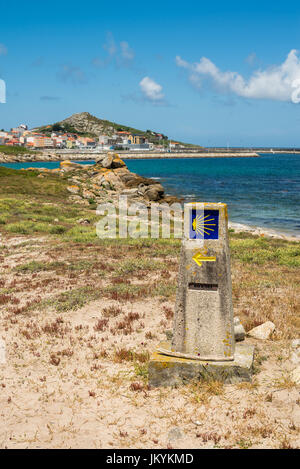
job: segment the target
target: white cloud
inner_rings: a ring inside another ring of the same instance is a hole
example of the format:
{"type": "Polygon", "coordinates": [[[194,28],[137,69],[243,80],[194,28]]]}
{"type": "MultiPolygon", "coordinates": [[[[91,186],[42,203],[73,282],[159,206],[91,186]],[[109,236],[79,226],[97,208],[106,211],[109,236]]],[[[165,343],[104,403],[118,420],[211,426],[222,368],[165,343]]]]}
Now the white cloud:
{"type": "Polygon", "coordinates": [[[105,44],[104,43],[103,47],[108,53],[111,56],[115,55],[117,51],[117,47],[112,33],[108,31],[105,44]]]}
{"type": "Polygon", "coordinates": [[[58,77],[61,81],[66,82],[71,82],[74,84],[84,84],[88,81],[84,72],[80,67],[70,64],[65,64],[63,65],[62,65],[60,70],[58,74],[58,77]]]}
{"type": "Polygon", "coordinates": [[[300,61],[297,50],[292,49],[282,64],[268,68],[264,70],[255,70],[248,80],[238,73],[230,71],[223,72],[210,60],[203,56],[198,63],[188,63],[178,56],[176,58],[176,65],[189,71],[189,79],[195,86],[200,87],[204,78],[208,78],[212,80],[213,84],[218,88],[220,92],[231,92],[246,98],[259,99],[267,99],[300,103],[300,61]]]}
{"type": "Polygon", "coordinates": [[[112,64],[116,65],[118,67],[129,67],[132,65],[135,55],[134,51],[129,45],[127,41],[116,42],[112,33],[113,32],[108,32],[106,36],[106,41],[103,45],[103,49],[107,52],[106,57],[97,56],[93,58],[92,63],[95,67],[103,68],[112,64]]]}
{"type": "Polygon", "coordinates": [[[128,42],[124,41],[123,41],[121,42],[120,43],[121,51],[121,55],[123,59],[129,61],[134,59],[134,52],[129,46],[128,42]]]}
{"type": "Polygon", "coordinates": [[[7,47],[5,45],[0,43],[0,55],[6,55],[7,53],[7,47]]]}
{"type": "Polygon", "coordinates": [[[257,61],[257,56],[255,52],[253,52],[249,54],[245,60],[250,66],[254,66],[257,61]]]}
{"type": "Polygon", "coordinates": [[[180,56],[176,56],[176,62],[177,66],[185,68],[189,68],[189,63],[183,60],[180,56]]]}
{"type": "Polygon", "coordinates": [[[157,83],[152,79],[149,77],[144,77],[140,82],[139,84],[142,91],[145,97],[151,101],[155,102],[159,102],[160,101],[164,98],[164,94],[162,92],[162,86],[157,83]]]}

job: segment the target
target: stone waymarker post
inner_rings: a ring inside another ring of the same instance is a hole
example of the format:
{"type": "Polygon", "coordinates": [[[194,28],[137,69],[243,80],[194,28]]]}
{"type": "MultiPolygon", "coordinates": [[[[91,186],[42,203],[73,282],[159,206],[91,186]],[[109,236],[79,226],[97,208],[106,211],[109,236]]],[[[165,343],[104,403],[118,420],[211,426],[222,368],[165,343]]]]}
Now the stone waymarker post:
{"type": "Polygon", "coordinates": [[[172,347],[172,354],[181,357],[220,361],[234,359],[234,346],[233,315],[231,287],[230,259],[228,241],[227,218],[227,208],[225,204],[199,204],[195,206],[186,203],[188,222],[190,228],[183,239],[178,284],[172,347]]]}
{"type": "Polygon", "coordinates": [[[229,245],[228,240],[228,221],[226,204],[216,203],[193,203],[185,205],[185,234],[182,242],[172,343],[162,343],[151,358],[149,366],[149,381],[153,386],[173,384],[191,378],[206,378],[211,377],[227,382],[250,380],[253,360],[253,347],[246,344],[235,344],[234,334],[229,245]]]}

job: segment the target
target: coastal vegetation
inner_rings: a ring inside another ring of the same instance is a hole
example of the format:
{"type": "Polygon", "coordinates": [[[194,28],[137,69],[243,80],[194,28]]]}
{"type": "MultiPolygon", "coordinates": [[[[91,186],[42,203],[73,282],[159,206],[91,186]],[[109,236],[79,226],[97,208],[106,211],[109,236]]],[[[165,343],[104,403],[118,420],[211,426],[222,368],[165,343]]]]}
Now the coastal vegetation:
{"type": "Polygon", "coordinates": [[[165,435],[171,428],[180,426],[193,446],[204,445],[226,448],[263,447],[297,447],[297,426],[285,416],[300,404],[298,394],[286,371],[290,352],[290,341],[299,337],[300,281],[300,251],[298,242],[230,231],[234,311],[247,331],[268,320],[274,322],[276,329],[270,340],[256,343],[255,375],[252,383],[224,386],[220,382],[192,383],[181,388],[150,389],[147,382],[147,366],[151,353],[172,328],[180,239],[98,239],[94,223],[98,220],[94,204],[83,204],[73,199],[68,189],[70,173],[62,176],[54,172],[42,173],[38,170],[18,171],[0,167],[0,273],[0,294],[1,328],[5,333],[9,366],[0,371],[2,412],[9,425],[12,418],[11,405],[18,407],[18,418],[27,421],[42,405],[51,430],[44,424],[37,433],[14,430],[14,445],[61,447],[82,445],[82,422],[89,422],[85,430],[88,439],[96,444],[95,427],[101,433],[103,447],[166,447],[165,435]],[[55,402],[70,416],[63,427],[55,417],[55,402]],[[140,424],[134,425],[128,416],[138,415],[140,424]],[[24,404],[27,394],[35,397],[24,404]],[[144,421],[152,423],[145,429],[144,421]],[[107,402],[111,411],[105,412],[107,402]]]}
{"type": "Polygon", "coordinates": [[[30,155],[37,155],[38,153],[37,151],[33,151],[27,148],[19,146],[12,146],[4,145],[0,145],[0,154],[9,155],[14,155],[12,156],[19,155],[25,155],[23,154],[30,155]]]}

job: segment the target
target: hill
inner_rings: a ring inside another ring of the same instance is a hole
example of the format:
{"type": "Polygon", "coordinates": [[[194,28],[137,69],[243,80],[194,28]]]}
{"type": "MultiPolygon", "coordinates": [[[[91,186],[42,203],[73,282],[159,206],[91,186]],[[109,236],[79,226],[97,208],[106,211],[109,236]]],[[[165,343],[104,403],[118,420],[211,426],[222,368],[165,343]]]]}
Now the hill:
{"type": "MultiPolygon", "coordinates": [[[[49,134],[53,131],[62,131],[72,133],[76,133],[83,136],[96,137],[100,135],[106,135],[110,136],[119,131],[124,131],[145,136],[149,142],[157,143],[159,139],[156,132],[149,130],[144,131],[139,129],[98,118],[87,112],[83,112],[74,114],[63,120],[50,125],[39,127],[34,130],[44,133],[49,134]]],[[[168,137],[162,134],[164,138],[162,141],[167,146],[169,143],[168,137]]],[[[183,144],[189,146],[189,144],[183,144]]]]}

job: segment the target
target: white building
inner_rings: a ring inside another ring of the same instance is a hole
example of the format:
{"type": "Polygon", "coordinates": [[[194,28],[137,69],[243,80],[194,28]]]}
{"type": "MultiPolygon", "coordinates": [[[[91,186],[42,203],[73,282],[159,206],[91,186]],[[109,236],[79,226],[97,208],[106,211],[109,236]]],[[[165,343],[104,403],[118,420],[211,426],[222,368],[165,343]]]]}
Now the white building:
{"type": "Polygon", "coordinates": [[[106,135],[100,135],[99,138],[99,144],[104,145],[106,145],[108,143],[109,137],[106,135]]]}

